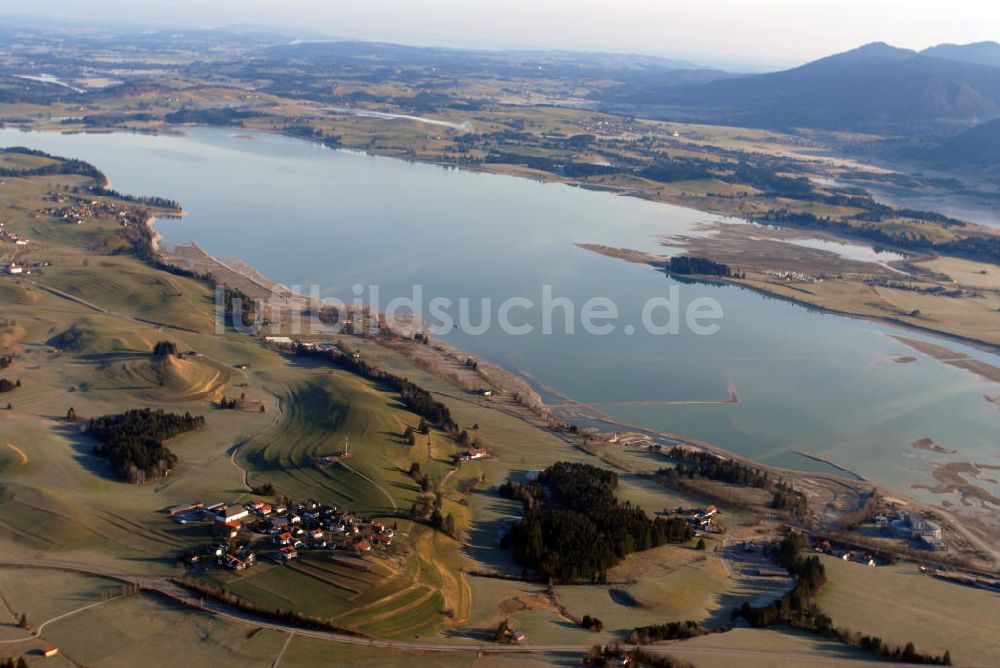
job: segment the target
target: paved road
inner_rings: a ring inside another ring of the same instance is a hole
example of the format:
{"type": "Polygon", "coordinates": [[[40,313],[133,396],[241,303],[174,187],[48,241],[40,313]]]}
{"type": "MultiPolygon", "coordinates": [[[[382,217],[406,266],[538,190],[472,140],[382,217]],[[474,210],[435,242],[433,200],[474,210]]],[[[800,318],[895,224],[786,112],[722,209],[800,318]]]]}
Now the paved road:
{"type": "MultiPolygon", "coordinates": [[[[107,578],[124,583],[139,585],[143,590],[155,593],[206,613],[236,622],[295,635],[346,644],[405,651],[448,653],[506,654],[585,653],[591,649],[592,644],[540,645],[508,645],[473,643],[465,644],[419,643],[362,637],[329,631],[308,629],[276,621],[239,610],[214,600],[202,600],[198,595],[175,584],[166,578],[150,578],[79,563],[61,561],[0,559],[0,567],[8,567],[57,570],[107,578]]],[[[857,659],[810,653],[790,653],[766,650],[731,648],[711,648],[674,645],[646,646],[647,650],[673,655],[716,655],[738,657],[773,657],[805,663],[840,664],[857,664],[857,659]]],[[[82,607],[49,620],[46,624],[106,602],[102,601],[82,607]]]]}

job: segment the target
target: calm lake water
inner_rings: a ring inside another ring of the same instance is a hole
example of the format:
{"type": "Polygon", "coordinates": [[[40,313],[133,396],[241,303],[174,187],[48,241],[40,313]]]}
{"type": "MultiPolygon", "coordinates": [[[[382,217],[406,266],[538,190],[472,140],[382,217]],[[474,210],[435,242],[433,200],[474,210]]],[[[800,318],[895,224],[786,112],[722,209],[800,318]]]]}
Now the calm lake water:
{"type": "MultiPolygon", "coordinates": [[[[771,464],[814,470],[818,465],[793,453],[796,449],[820,454],[857,472],[935,502],[945,498],[910,489],[913,483],[930,484],[932,462],[965,461],[996,464],[1000,449],[1000,412],[983,398],[1000,394],[1000,387],[916,353],[887,334],[926,337],[870,322],[827,314],[732,286],[681,285],[650,268],[578,249],[575,243],[593,243],[661,252],[656,237],[692,233],[692,227],[714,217],[696,211],[565,186],[462,171],[340,151],[273,135],[198,128],[183,136],[30,134],[0,129],[0,145],[23,145],[90,161],[106,172],[118,191],[173,197],[190,213],[182,220],[157,223],[167,245],[193,240],[213,254],[244,259],[270,277],[289,285],[322,285],[324,295],[350,300],[352,286],[378,284],[383,298],[410,294],[413,283],[422,284],[426,297],[503,299],[520,295],[540,304],[543,284],[552,285],[552,295],[572,298],[578,311],[591,296],[608,297],[621,314],[614,334],[602,336],[584,334],[510,336],[493,327],[479,337],[458,329],[443,337],[456,347],[494,360],[581,402],[724,399],[734,385],[740,404],[602,406],[601,410],[619,419],[701,439],[771,464]],[[702,296],[716,299],[725,311],[718,334],[699,337],[682,327],[679,335],[625,334],[624,324],[640,325],[641,305],[679,285],[681,307],[702,296]],[[959,454],[950,456],[915,450],[911,442],[926,437],[959,454]],[[916,355],[916,363],[893,363],[892,355],[916,355]]],[[[998,356],[946,341],[941,344],[1000,366],[998,356]]],[[[981,483],[998,494],[1000,485],[981,483]]],[[[511,319],[524,322],[523,310],[511,319]]]]}

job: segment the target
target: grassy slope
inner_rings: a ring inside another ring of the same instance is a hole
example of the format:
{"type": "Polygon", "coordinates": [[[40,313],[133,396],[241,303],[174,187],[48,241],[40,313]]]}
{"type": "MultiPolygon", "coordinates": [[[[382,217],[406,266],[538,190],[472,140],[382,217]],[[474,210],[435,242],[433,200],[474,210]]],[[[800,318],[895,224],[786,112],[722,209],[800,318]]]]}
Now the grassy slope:
{"type": "MultiPolygon", "coordinates": [[[[94,256],[73,244],[92,242],[100,223],[72,227],[32,217],[32,200],[54,186],[50,179],[10,179],[23,182],[0,195],[0,204],[12,212],[10,225],[38,239],[30,254],[55,263],[32,280],[73,294],[111,312],[104,313],[44,291],[27,281],[0,279],[0,293],[6,301],[3,345],[16,347],[20,356],[6,375],[20,377],[25,386],[10,395],[13,411],[0,411],[0,430],[17,451],[0,444],[0,550],[6,554],[39,554],[158,575],[176,572],[175,557],[188,547],[206,542],[205,529],[173,525],[158,509],[187,502],[244,499],[243,472],[230,460],[229,447],[245,442],[235,462],[249,468],[252,482],[272,481],[280,491],[296,497],[310,496],[372,514],[410,506],[419,491],[405,473],[414,461],[435,480],[444,479],[455,444],[438,432],[412,447],[402,444],[400,433],[420,420],[400,407],[392,394],[345,372],[280,357],[245,338],[211,333],[211,292],[201,283],[162,274],[126,256],[94,256]],[[148,405],[209,415],[207,429],[169,442],[181,461],[168,480],[145,486],[126,485],[109,478],[105,462],[89,454],[92,443],[59,420],[71,405],[83,417],[148,405]],[[228,372],[217,388],[232,395],[240,390],[265,401],[266,414],[212,410],[206,396],[158,394],[156,378],[170,376],[166,390],[199,386],[221,368],[228,372]],[[206,357],[157,377],[144,354],[163,337],[206,357]],[[355,456],[348,464],[358,473],[339,467],[316,468],[314,458],[340,449],[348,436],[355,456]],[[196,331],[164,331],[135,318],[182,323],[196,331]],[[70,328],[81,334],[62,350],[48,343],[70,328]],[[248,372],[234,369],[236,364],[250,364],[248,372]]],[[[239,593],[261,601],[333,617],[371,633],[400,637],[424,636],[452,623],[479,630],[495,622],[506,600],[533,592],[505,582],[461,576],[462,567],[514,569],[494,547],[500,521],[518,516],[518,507],[500,500],[493,491],[465,493],[466,486],[480,479],[487,489],[513,474],[539,469],[559,460],[595,461],[554,434],[525,421],[460,398],[445,399],[463,428],[481,427],[477,434],[498,459],[463,466],[442,484],[445,512],[454,514],[467,546],[403,520],[391,556],[377,558],[372,576],[349,572],[327,561],[307,559],[292,568],[262,566],[241,577],[214,575],[239,593]]],[[[714,561],[694,559],[685,548],[667,548],[631,559],[623,568],[646,607],[640,613],[610,607],[607,587],[560,592],[575,614],[607,614],[610,638],[637,623],[704,616],[727,593],[714,561]],[[665,582],[686,586],[690,595],[679,599],[665,582]]],[[[118,602],[81,615],[77,635],[64,638],[83,653],[95,632],[84,622],[108,614],[104,627],[137,638],[132,618],[150,614],[140,603],[118,602]]],[[[566,623],[550,608],[513,613],[538,642],[589,642],[598,638],[566,623]]],[[[375,364],[407,376],[431,390],[457,396],[455,388],[384,349],[359,341],[361,352],[375,364]]],[[[624,479],[621,494],[653,511],[685,500],[624,479]]],[[[94,656],[93,663],[117,660],[134,650],[122,647],[94,656]]],[[[207,622],[196,616],[178,637],[191,639],[207,622]]],[[[190,646],[213,654],[214,645],[192,640],[190,646]]],[[[629,464],[655,468],[655,463],[632,456],[629,464]]]]}
{"type": "Polygon", "coordinates": [[[817,602],[837,625],[879,636],[892,643],[902,645],[911,640],[922,651],[940,654],[949,648],[956,665],[991,665],[997,660],[1000,634],[1000,594],[945,582],[919,573],[915,565],[906,564],[874,569],[832,558],[823,558],[829,580],[817,602]]]}

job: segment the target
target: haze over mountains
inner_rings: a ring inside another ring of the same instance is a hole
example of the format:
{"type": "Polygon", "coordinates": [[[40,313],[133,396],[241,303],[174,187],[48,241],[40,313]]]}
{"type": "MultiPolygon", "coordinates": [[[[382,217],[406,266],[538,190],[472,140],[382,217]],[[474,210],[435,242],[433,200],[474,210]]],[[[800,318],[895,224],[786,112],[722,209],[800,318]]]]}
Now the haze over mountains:
{"type": "Polygon", "coordinates": [[[929,153],[928,160],[932,165],[945,168],[977,167],[986,169],[988,173],[1000,174],[1000,117],[964,131],[929,153]]]}
{"type": "Polygon", "coordinates": [[[1000,117],[1000,44],[989,42],[969,45],[943,45],[919,52],[876,42],[787,70],[760,75],[726,78],[698,85],[650,85],[643,87],[626,84],[605,97],[610,103],[658,107],[673,117],[769,127],[811,127],[824,129],[898,132],[937,126],[944,135],[1000,117]]]}
{"type": "Polygon", "coordinates": [[[966,45],[944,44],[928,48],[920,52],[924,55],[958,61],[1000,67],[1000,44],[993,42],[980,42],[966,45]]]}

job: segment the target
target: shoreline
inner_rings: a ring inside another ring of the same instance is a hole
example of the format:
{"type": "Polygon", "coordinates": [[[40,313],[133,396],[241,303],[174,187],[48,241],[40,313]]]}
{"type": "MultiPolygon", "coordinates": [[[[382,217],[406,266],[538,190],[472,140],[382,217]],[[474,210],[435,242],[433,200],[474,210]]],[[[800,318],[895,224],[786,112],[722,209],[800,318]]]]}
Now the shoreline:
{"type": "MultiPolygon", "coordinates": [[[[713,216],[732,217],[728,214],[707,208],[700,208],[686,198],[654,198],[634,189],[606,186],[573,179],[560,178],[548,172],[539,172],[530,176],[495,171],[474,165],[459,164],[437,159],[420,159],[387,153],[373,152],[364,148],[345,146],[332,147],[316,141],[272,129],[229,126],[208,126],[196,124],[175,125],[164,123],[164,127],[145,130],[141,134],[185,135],[184,127],[209,128],[267,134],[302,141],[336,151],[346,151],[363,155],[460,170],[478,174],[489,174],[529,180],[545,184],[556,184],[599,191],[614,195],[632,197],[649,202],[682,208],[713,216]]],[[[1000,343],[960,335],[901,321],[890,316],[873,316],[817,304],[765,288],[722,277],[710,277],[716,282],[748,289],[758,294],[782,300],[826,313],[888,324],[922,333],[947,339],[994,354],[1000,354],[1000,343]]],[[[649,254],[629,249],[577,242],[577,246],[588,250],[634,263],[653,263],[639,256],[656,257],[649,254]]],[[[125,128],[105,127],[60,132],[63,134],[106,134],[118,132],[132,133],[136,131],[125,128]]],[[[857,240],[831,235],[833,239],[845,243],[858,243],[857,240]]],[[[32,132],[59,132],[56,130],[34,129],[20,128],[32,132]]]]}
{"type": "MultiPolygon", "coordinates": [[[[546,404],[533,384],[557,398],[573,402],[570,398],[517,371],[456,349],[448,344],[436,341],[427,347],[395,333],[396,338],[381,342],[377,337],[368,339],[377,345],[393,351],[412,363],[469,395],[450,397],[462,401],[470,401],[482,407],[507,413],[543,429],[551,429],[576,424],[559,412],[560,407],[546,404]],[[485,371],[497,374],[494,379],[477,371],[466,371],[495,388],[499,387],[510,401],[502,403],[479,396],[459,379],[449,376],[435,363],[442,360],[460,364],[463,356],[476,359],[485,371]],[[510,387],[525,388],[531,399],[528,403],[514,402],[510,387]],[[430,353],[431,360],[421,359],[420,352],[430,353]]],[[[615,431],[633,431],[665,443],[695,448],[725,459],[739,461],[811,488],[829,489],[820,481],[834,481],[835,485],[845,485],[857,495],[857,486],[879,490],[884,495],[888,494],[910,507],[925,510],[948,520],[954,531],[962,535],[983,552],[1000,559],[1000,553],[990,548],[992,538],[982,535],[946,506],[919,500],[883,482],[866,477],[820,455],[794,450],[794,454],[829,467],[834,471],[823,472],[785,468],[762,463],[750,457],[698,439],[618,420],[589,405],[586,409],[593,414],[593,421],[603,423],[615,431]]],[[[248,281],[261,290],[279,290],[281,294],[306,307],[312,304],[311,300],[270,279],[243,261],[221,260],[192,243],[187,246],[196,249],[205,261],[248,281]],[[232,266],[238,263],[243,269],[232,266]]],[[[582,451],[612,466],[604,457],[587,449],[587,432],[581,428],[577,434],[559,436],[582,451]]],[[[170,255],[175,249],[160,257],[169,264],[174,264],[170,255]]]]}
{"type": "MultiPolygon", "coordinates": [[[[466,397],[452,397],[465,401],[470,401],[489,409],[515,414],[541,428],[575,424],[572,417],[564,415],[560,409],[576,403],[570,398],[522,373],[478,356],[465,353],[444,342],[434,341],[430,346],[416,345],[414,341],[395,333],[397,338],[380,342],[377,337],[370,339],[374,344],[397,353],[420,368],[470,394],[466,397]],[[467,371],[472,377],[481,379],[483,384],[499,390],[510,400],[510,405],[477,397],[474,388],[455,375],[446,373],[444,366],[448,363],[461,365],[463,358],[475,358],[486,373],[467,371]],[[565,401],[562,406],[545,403],[536,385],[543,391],[565,401]],[[531,398],[525,403],[513,403],[514,391],[531,398]]],[[[925,509],[948,519],[958,532],[978,543],[990,540],[967,527],[960,517],[943,505],[919,500],[880,481],[869,478],[819,455],[795,450],[796,455],[828,467],[833,471],[823,472],[786,468],[766,464],[726,448],[683,435],[625,422],[606,414],[592,406],[587,406],[592,421],[600,423],[615,431],[628,430],[646,435],[654,439],[706,451],[723,458],[740,461],[802,483],[806,481],[831,477],[840,484],[870,486],[899,499],[911,507],[925,509]]],[[[312,300],[271,279],[243,261],[217,258],[192,242],[166,251],[161,257],[169,264],[176,264],[172,255],[178,249],[191,248],[201,255],[203,261],[270,293],[276,291],[304,310],[310,307],[312,300]]],[[[581,442],[574,445],[593,456],[581,442]]],[[[825,310],[804,302],[803,307],[825,310]]],[[[726,282],[741,287],[750,287],[733,282],[726,282]]],[[[585,437],[586,431],[580,428],[580,435],[585,437]]],[[[222,277],[216,276],[216,281],[225,282],[222,277]]]]}
{"type": "MultiPolygon", "coordinates": [[[[875,316],[841,310],[813,303],[793,296],[771,291],[733,278],[716,276],[680,275],[664,272],[670,277],[680,280],[688,279],[745,289],[763,296],[784,301],[823,313],[876,323],[880,323],[969,346],[991,354],[1000,354],[1000,344],[924,327],[887,316],[875,316]]],[[[657,271],[663,271],[661,265],[667,258],[626,248],[618,248],[597,244],[577,243],[576,246],[595,253],[634,264],[645,264],[657,271]]]]}
{"type": "MultiPolygon", "coordinates": [[[[284,285],[272,281],[245,262],[241,262],[242,268],[235,268],[229,263],[213,256],[195,245],[194,247],[210,262],[258,288],[270,292],[278,288],[280,293],[293,299],[299,304],[306,306],[312,303],[310,299],[292,291],[284,285]]],[[[759,467],[764,467],[773,470],[786,470],[799,476],[812,474],[811,472],[785,469],[761,464],[749,458],[721,447],[716,446],[673,434],[667,434],[643,427],[643,431],[711,451],[716,454],[726,457],[747,462],[759,467]]],[[[874,317],[845,313],[816,305],[735,281],[722,279],[718,279],[714,282],[747,288],[765,295],[797,303],[805,307],[852,317],[862,317],[868,320],[881,320],[874,317]]],[[[490,366],[495,369],[501,379],[508,380],[515,384],[530,387],[530,377],[511,369],[490,363],[490,366]]],[[[551,408],[532,390],[536,398],[541,413],[536,416],[552,420],[551,408]]],[[[463,353],[436,341],[432,348],[438,348],[438,352],[445,356],[455,356],[463,353]]],[[[908,499],[913,505],[934,508],[936,512],[942,512],[939,506],[908,499]]],[[[609,419],[604,422],[612,427],[629,426],[617,420],[609,419]]],[[[155,228],[156,216],[150,216],[147,225],[156,233],[155,228]]],[[[908,327],[905,323],[892,322],[892,324],[902,327],[908,327]]],[[[935,336],[949,337],[949,335],[936,332],[932,332],[935,336]]],[[[496,410],[504,410],[497,405],[496,410]]],[[[159,239],[156,245],[159,249],[159,239]]],[[[171,264],[177,264],[168,259],[171,264]]],[[[485,402],[483,406],[490,407],[485,402]]],[[[546,182],[545,178],[539,181],[546,182]]],[[[823,463],[829,465],[829,461],[823,463]]],[[[448,377],[443,379],[449,381],[448,377]]]]}

